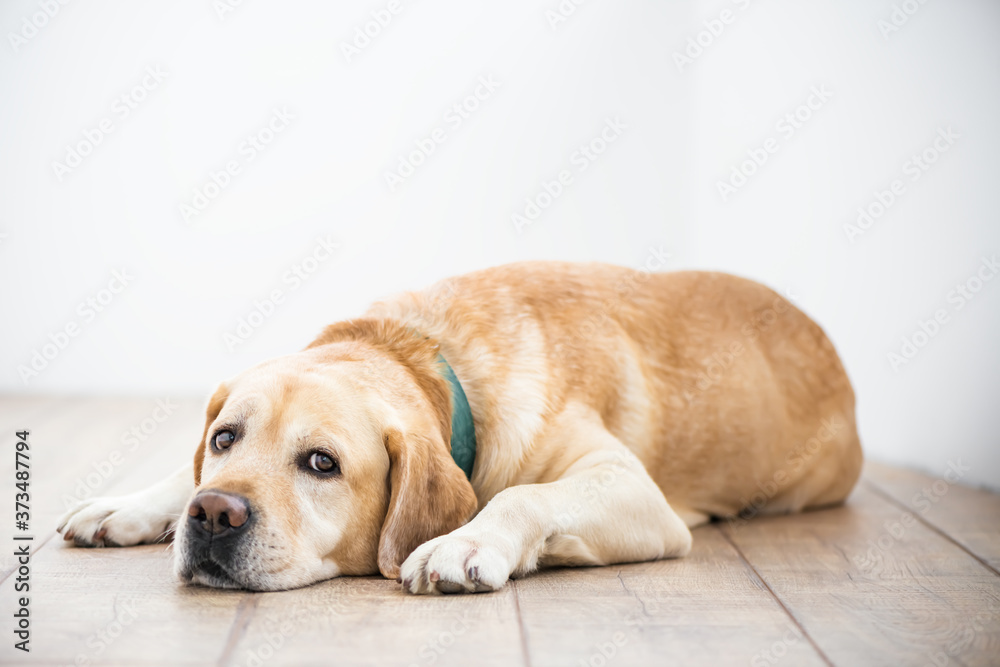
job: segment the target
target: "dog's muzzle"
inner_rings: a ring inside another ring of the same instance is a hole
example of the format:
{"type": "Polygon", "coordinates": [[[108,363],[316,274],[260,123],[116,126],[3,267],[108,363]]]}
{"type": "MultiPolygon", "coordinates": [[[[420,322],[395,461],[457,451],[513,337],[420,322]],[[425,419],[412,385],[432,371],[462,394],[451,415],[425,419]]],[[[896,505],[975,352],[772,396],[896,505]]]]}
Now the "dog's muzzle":
{"type": "Polygon", "coordinates": [[[254,515],[249,501],[241,495],[209,489],[198,493],[188,506],[187,529],[184,557],[188,566],[183,576],[190,581],[199,579],[213,586],[231,588],[245,587],[237,575],[242,548],[254,519],[254,515]]]}

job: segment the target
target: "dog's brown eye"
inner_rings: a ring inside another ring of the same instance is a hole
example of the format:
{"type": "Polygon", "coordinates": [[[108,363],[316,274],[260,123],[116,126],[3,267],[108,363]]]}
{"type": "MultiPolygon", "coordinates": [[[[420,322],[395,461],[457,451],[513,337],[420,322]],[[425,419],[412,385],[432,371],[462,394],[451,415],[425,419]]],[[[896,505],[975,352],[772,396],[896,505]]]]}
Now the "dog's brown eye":
{"type": "Polygon", "coordinates": [[[212,447],[217,451],[228,449],[233,444],[235,437],[231,431],[225,430],[217,433],[213,436],[212,443],[212,447]]]}
{"type": "Polygon", "coordinates": [[[333,473],[338,471],[339,467],[337,463],[333,458],[326,454],[321,452],[313,452],[308,459],[308,466],[315,471],[322,473],[333,473]]]}

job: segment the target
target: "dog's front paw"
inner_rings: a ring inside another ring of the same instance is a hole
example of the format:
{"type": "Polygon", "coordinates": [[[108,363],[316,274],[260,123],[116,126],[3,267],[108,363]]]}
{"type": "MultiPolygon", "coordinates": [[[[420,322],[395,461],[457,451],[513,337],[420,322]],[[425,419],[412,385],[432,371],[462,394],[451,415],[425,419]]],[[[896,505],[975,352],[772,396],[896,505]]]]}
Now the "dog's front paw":
{"type": "Polygon", "coordinates": [[[67,512],[60,521],[57,529],[66,541],[73,541],[76,546],[94,547],[99,546],[130,546],[161,541],[170,536],[176,517],[166,516],[155,508],[139,493],[128,496],[95,498],[81,503],[67,512]]]}
{"type": "Polygon", "coordinates": [[[500,550],[486,539],[449,534],[433,539],[417,548],[402,564],[399,574],[405,591],[416,594],[478,592],[493,591],[502,588],[511,573],[511,566],[500,550]]]}

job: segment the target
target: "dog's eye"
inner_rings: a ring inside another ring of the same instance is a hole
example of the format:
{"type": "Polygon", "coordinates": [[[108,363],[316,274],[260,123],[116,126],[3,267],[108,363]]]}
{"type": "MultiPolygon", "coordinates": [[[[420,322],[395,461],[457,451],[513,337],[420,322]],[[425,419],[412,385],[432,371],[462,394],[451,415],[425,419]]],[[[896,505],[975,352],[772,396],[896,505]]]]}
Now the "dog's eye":
{"type": "Polygon", "coordinates": [[[332,457],[322,452],[314,452],[309,455],[307,462],[309,467],[314,471],[326,474],[331,474],[339,471],[339,465],[332,457]]]}
{"type": "Polygon", "coordinates": [[[215,451],[220,451],[228,449],[233,443],[235,439],[233,432],[226,430],[217,433],[213,436],[211,444],[215,451]]]}

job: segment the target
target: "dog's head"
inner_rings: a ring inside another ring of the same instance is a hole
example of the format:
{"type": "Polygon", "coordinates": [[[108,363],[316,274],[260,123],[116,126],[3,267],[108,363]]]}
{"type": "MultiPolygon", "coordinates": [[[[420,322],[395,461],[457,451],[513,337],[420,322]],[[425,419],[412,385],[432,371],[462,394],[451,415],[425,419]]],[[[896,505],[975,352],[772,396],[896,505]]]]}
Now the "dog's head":
{"type": "Polygon", "coordinates": [[[203,440],[196,453],[194,468],[196,491],[178,522],[175,547],[177,573],[184,581],[218,587],[275,590],[301,586],[340,575],[381,573],[396,578],[401,563],[418,544],[466,523],[478,505],[472,487],[449,454],[450,398],[447,382],[437,373],[435,347],[407,330],[373,321],[358,321],[330,328],[306,351],[260,364],[222,385],[209,402],[203,440]]]}

